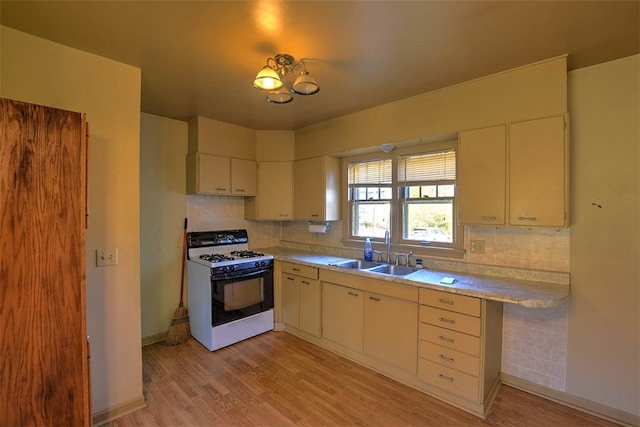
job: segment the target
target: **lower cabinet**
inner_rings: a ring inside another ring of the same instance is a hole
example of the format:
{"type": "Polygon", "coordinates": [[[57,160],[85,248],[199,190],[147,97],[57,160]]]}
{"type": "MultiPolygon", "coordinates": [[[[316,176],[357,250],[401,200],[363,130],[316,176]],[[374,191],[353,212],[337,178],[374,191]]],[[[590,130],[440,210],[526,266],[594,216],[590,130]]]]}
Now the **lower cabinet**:
{"type": "Polygon", "coordinates": [[[363,352],[364,296],[363,291],[330,283],[323,282],[322,297],[322,313],[323,337],[328,340],[332,341],[354,351],[363,352]]]}
{"type": "Polygon", "coordinates": [[[409,372],[416,373],[417,367],[418,308],[416,303],[384,295],[366,292],[364,298],[364,353],[370,356],[409,372]]]}
{"type": "Polygon", "coordinates": [[[419,358],[418,369],[418,377],[429,387],[434,387],[459,405],[470,408],[484,415],[498,388],[501,365],[502,303],[482,299],[423,288],[420,292],[419,358]]]}
{"type": "Polygon", "coordinates": [[[318,268],[286,262],[282,264],[281,299],[281,310],[282,322],[289,326],[292,326],[312,335],[319,337],[321,336],[321,287],[318,278],[318,268]]]}
{"type": "Polygon", "coordinates": [[[502,340],[502,303],[423,287],[387,281],[358,274],[353,274],[282,261],[281,288],[282,319],[288,331],[329,349],[442,400],[480,416],[484,418],[500,384],[502,340]]]}

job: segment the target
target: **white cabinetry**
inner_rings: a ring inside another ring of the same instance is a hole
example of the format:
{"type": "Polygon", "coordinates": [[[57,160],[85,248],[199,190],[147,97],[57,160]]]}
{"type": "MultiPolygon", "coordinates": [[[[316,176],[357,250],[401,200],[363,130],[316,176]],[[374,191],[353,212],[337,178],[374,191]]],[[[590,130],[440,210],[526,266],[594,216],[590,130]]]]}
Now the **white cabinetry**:
{"type": "Polygon", "coordinates": [[[549,227],[564,227],[568,225],[569,198],[569,151],[565,115],[513,123],[506,125],[460,132],[459,143],[457,184],[460,222],[464,224],[499,225],[519,225],[549,227]]]}
{"type": "Polygon", "coordinates": [[[318,278],[318,268],[287,262],[282,262],[282,268],[281,314],[283,323],[317,337],[321,336],[321,287],[318,278]]]}
{"type": "Polygon", "coordinates": [[[256,162],[252,160],[230,158],[201,153],[189,153],[187,157],[187,194],[252,196],[256,194],[256,162]]]}
{"type": "Polygon", "coordinates": [[[318,221],[332,221],[340,219],[340,159],[327,156],[313,158],[294,161],[294,216],[295,220],[318,221]]]}
{"type": "Polygon", "coordinates": [[[258,185],[256,198],[245,198],[245,219],[266,220],[293,220],[293,161],[258,162],[258,185]]]}
{"type": "Polygon", "coordinates": [[[425,388],[431,391],[434,386],[438,393],[448,400],[479,413],[484,414],[498,390],[501,364],[502,303],[427,289],[420,289],[420,319],[418,376],[425,384],[425,388]]]}

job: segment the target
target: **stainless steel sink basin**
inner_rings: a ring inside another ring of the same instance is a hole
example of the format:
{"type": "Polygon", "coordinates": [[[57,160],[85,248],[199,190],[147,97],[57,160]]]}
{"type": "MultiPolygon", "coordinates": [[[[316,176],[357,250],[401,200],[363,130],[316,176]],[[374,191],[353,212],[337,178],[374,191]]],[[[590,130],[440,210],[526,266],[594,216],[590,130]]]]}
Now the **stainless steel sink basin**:
{"type": "Polygon", "coordinates": [[[332,265],[342,268],[364,270],[384,265],[382,263],[378,262],[359,260],[350,260],[346,261],[343,261],[332,265]]]}
{"type": "Polygon", "coordinates": [[[405,276],[413,273],[417,271],[417,269],[412,267],[397,265],[389,265],[385,264],[377,267],[368,269],[368,271],[372,272],[379,273],[396,276],[405,276]]]}

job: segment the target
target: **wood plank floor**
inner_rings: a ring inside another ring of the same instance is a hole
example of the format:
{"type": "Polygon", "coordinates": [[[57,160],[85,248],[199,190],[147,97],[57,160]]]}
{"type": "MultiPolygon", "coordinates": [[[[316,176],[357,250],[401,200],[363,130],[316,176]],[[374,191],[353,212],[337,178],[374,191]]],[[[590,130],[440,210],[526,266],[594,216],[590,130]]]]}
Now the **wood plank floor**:
{"type": "Polygon", "coordinates": [[[141,426],[285,426],[289,425],[310,426],[576,426],[614,426],[614,424],[506,386],[502,386],[486,421],[474,416],[379,374],[285,332],[270,332],[212,353],[192,339],[181,345],[170,347],[161,343],[143,347],[143,362],[146,408],[124,416],[106,425],[112,427],[141,426]]]}

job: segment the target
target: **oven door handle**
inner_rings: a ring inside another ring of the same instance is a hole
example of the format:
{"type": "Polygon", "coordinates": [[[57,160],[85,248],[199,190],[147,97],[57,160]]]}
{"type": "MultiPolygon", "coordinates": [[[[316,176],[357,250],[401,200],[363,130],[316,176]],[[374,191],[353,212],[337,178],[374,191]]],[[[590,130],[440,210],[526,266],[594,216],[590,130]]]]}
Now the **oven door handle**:
{"type": "Polygon", "coordinates": [[[212,275],[212,279],[216,280],[235,279],[240,278],[245,279],[249,279],[260,276],[264,274],[273,270],[274,269],[270,267],[262,269],[246,274],[242,273],[242,271],[225,273],[223,274],[212,275]]]}

